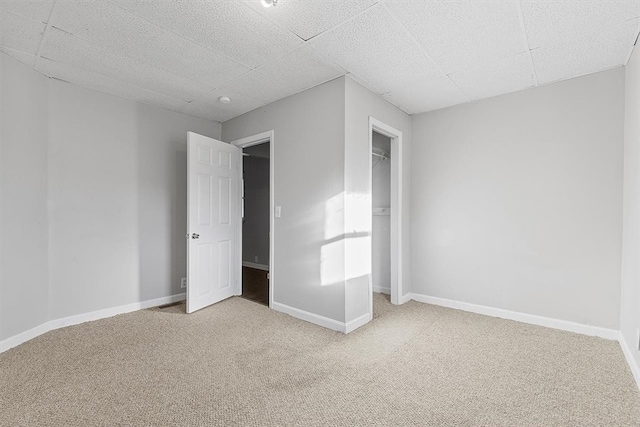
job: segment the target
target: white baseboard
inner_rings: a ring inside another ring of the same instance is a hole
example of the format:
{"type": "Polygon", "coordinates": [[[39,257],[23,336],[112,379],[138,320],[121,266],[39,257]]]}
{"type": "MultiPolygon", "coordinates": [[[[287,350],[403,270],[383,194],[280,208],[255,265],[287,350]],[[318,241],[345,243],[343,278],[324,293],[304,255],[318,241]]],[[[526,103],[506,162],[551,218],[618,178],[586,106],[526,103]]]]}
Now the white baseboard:
{"type": "Polygon", "coordinates": [[[387,287],[373,286],[373,292],[378,293],[387,294],[385,295],[390,295],[390,288],[387,287]]]}
{"type": "Polygon", "coordinates": [[[479,305],[413,293],[410,298],[416,301],[485,315],[495,317],[517,321],[525,323],[557,329],[612,340],[618,340],[620,331],[568,321],[534,315],[486,306],[479,305]]]}
{"type": "Polygon", "coordinates": [[[152,307],[184,300],[187,294],[183,293],[170,296],[114,307],[52,320],[19,334],[8,338],[0,342],[0,353],[19,345],[47,332],[64,327],[97,320],[152,307]]]}
{"type": "Polygon", "coordinates": [[[30,340],[39,336],[51,330],[50,327],[49,322],[40,325],[26,331],[10,337],[4,340],[0,341],[0,353],[10,349],[30,340]]]}
{"type": "Polygon", "coordinates": [[[628,364],[638,387],[640,390],[640,367],[633,356],[631,348],[626,341],[626,340],[621,332],[619,334],[619,342],[628,364]]]}
{"type": "Polygon", "coordinates": [[[302,310],[283,304],[273,301],[270,307],[275,310],[289,315],[298,319],[306,321],[332,330],[345,333],[346,327],[345,323],[319,315],[302,310]]]}
{"type": "Polygon", "coordinates": [[[245,268],[246,267],[267,271],[269,271],[269,267],[270,266],[261,264],[249,262],[247,261],[243,261],[242,264],[245,268]]]}
{"type": "Polygon", "coordinates": [[[400,302],[399,303],[400,305],[412,300],[412,298],[413,294],[409,293],[404,295],[400,298],[400,302]]]}
{"type": "Polygon", "coordinates": [[[351,321],[346,323],[344,332],[348,334],[349,333],[355,330],[368,323],[372,318],[372,317],[369,313],[365,313],[365,314],[351,321]]]}

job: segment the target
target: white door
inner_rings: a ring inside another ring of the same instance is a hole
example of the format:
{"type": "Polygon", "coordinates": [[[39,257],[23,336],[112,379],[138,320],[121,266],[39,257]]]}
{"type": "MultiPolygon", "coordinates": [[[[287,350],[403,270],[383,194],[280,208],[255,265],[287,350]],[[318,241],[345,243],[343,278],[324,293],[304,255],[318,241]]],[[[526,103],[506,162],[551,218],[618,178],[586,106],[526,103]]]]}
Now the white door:
{"type": "Polygon", "coordinates": [[[241,152],[239,148],[192,132],[188,132],[188,233],[187,256],[188,260],[187,283],[187,314],[232,296],[239,287],[239,271],[240,229],[240,199],[239,194],[241,152]]]}

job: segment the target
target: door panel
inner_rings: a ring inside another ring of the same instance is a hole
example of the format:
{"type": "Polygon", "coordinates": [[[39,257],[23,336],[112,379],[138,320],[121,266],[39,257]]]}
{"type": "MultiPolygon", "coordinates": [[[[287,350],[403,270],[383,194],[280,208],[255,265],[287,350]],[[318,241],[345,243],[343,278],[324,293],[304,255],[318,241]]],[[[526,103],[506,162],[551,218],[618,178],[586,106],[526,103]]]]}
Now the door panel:
{"type": "Polygon", "coordinates": [[[188,136],[188,233],[187,312],[190,313],[234,295],[240,279],[235,265],[240,263],[239,256],[240,235],[239,231],[240,211],[239,187],[241,170],[240,165],[241,154],[237,147],[189,131],[188,136]]]}

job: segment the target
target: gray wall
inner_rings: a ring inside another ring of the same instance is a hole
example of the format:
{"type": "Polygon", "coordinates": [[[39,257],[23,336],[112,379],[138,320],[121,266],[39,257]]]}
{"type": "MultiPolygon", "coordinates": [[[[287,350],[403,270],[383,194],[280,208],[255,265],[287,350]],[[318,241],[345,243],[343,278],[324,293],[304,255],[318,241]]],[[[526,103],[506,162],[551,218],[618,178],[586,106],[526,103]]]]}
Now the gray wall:
{"type": "MultiPolygon", "coordinates": [[[[346,229],[350,232],[356,231],[367,235],[371,233],[371,223],[364,223],[359,219],[362,212],[368,212],[368,203],[363,204],[367,209],[363,211],[360,204],[363,198],[369,200],[371,196],[371,187],[369,165],[369,117],[373,117],[403,132],[403,219],[403,251],[405,255],[402,268],[404,283],[403,294],[411,293],[410,250],[410,208],[411,172],[412,140],[411,117],[394,106],[347,77],[345,83],[345,133],[346,137],[345,150],[345,190],[347,202],[346,209],[346,229]]],[[[353,320],[369,312],[369,276],[371,272],[370,263],[367,275],[361,275],[357,271],[349,275],[345,291],[346,297],[346,311],[347,321],[353,320]]],[[[363,247],[354,244],[347,248],[346,257],[347,266],[364,264],[363,255],[371,261],[371,252],[367,244],[363,247]]]]}
{"type": "Polygon", "coordinates": [[[332,273],[344,270],[344,258],[341,251],[341,235],[331,236],[335,224],[343,224],[342,211],[339,201],[344,191],[344,99],[345,89],[343,77],[268,105],[226,122],[222,126],[222,138],[227,142],[274,129],[275,204],[282,206],[282,217],[275,219],[273,288],[275,302],[341,322],[345,321],[344,304],[344,281],[332,273]]]}
{"type": "Polygon", "coordinates": [[[433,296],[614,329],[619,327],[620,309],[623,131],[624,107],[624,69],[608,71],[516,93],[419,115],[413,118],[412,230],[413,292],[433,296]]]}
{"type": "Polygon", "coordinates": [[[192,131],[220,139],[220,124],[98,93],[42,76],[1,53],[3,64],[2,86],[3,92],[2,247],[3,251],[2,292],[3,339],[52,319],[78,314],[180,293],[180,278],[186,276],[186,131],[192,131]]]}
{"type": "Polygon", "coordinates": [[[48,120],[47,95],[48,91],[47,79],[32,69],[0,52],[0,237],[1,244],[0,265],[0,341],[37,326],[47,321],[48,281],[48,239],[49,229],[47,219],[47,148],[48,120]]]}
{"type": "MultiPolygon", "coordinates": [[[[270,176],[270,159],[253,155],[243,159],[244,187],[244,211],[243,234],[243,261],[269,266],[269,240],[270,198],[269,184],[270,176]]],[[[249,147],[243,151],[250,154],[253,147],[249,147]]],[[[269,144],[262,144],[255,147],[269,146],[269,144]]]]}
{"type": "Polygon", "coordinates": [[[180,279],[186,276],[186,148],[186,133],[190,131],[219,139],[221,125],[181,114],[102,94],[51,79],[50,90],[50,138],[49,185],[50,203],[51,317],[56,318],[181,293],[180,279]]]}
{"type": "MultiPolygon", "coordinates": [[[[372,278],[374,289],[382,290],[386,293],[390,293],[391,273],[390,258],[391,256],[390,215],[373,215],[372,232],[372,278]]],[[[390,159],[380,160],[382,159],[373,155],[373,165],[375,166],[372,172],[372,199],[374,208],[390,208],[390,166],[391,164],[390,159]]],[[[374,131],[372,143],[374,148],[379,148],[390,153],[390,138],[389,138],[374,131]]]]}
{"type": "Polygon", "coordinates": [[[622,334],[632,353],[638,367],[640,367],[640,353],[637,348],[637,331],[640,327],[640,278],[639,274],[640,212],[638,203],[640,171],[638,166],[640,142],[640,53],[637,49],[626,67],[625,108],[624,180],[622,275],[621,304],[621,318],[620,325],[622,334]]]}

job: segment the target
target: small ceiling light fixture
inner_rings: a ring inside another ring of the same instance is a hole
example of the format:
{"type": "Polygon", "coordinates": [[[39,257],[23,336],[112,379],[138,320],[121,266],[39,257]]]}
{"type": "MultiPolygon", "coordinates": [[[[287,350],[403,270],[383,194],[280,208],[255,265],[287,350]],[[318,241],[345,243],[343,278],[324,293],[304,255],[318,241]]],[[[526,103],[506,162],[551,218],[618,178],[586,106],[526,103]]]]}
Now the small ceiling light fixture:
{"type": "Polygon", "coordinates": [[[262,5],[266,8],[268,8],[272,6],[276,6],[278,0],[261,0],[262,5]]]}
{"type": "Polygon", "coordinates": [[[229,97],[225,96],[220,96],[218,99],[219,102],[225,104],[227,104],[231,102],[231,99],[229,97]]]}

